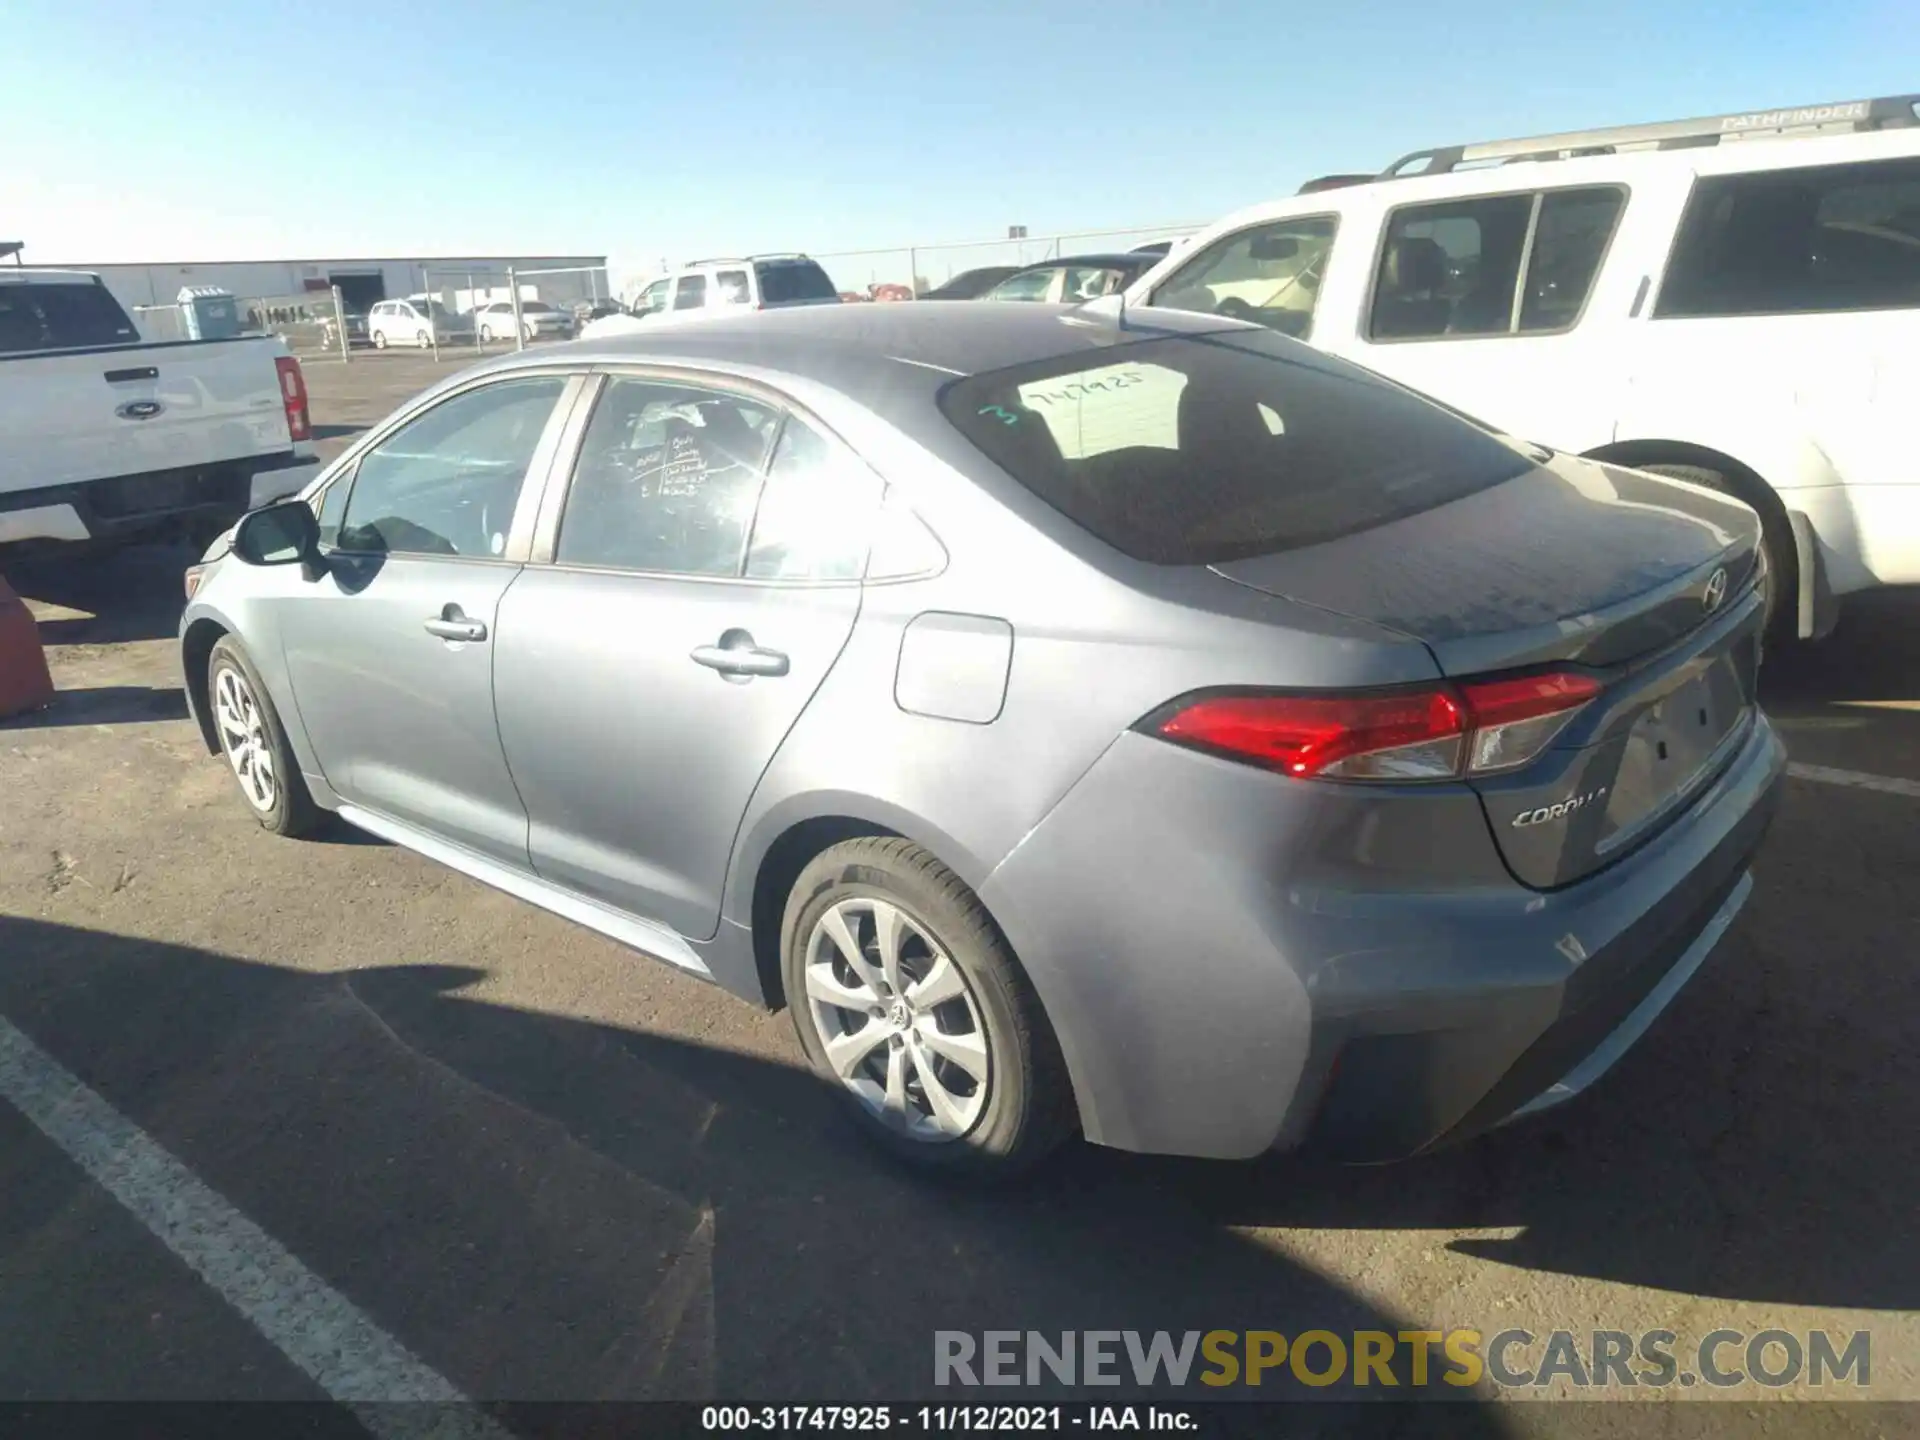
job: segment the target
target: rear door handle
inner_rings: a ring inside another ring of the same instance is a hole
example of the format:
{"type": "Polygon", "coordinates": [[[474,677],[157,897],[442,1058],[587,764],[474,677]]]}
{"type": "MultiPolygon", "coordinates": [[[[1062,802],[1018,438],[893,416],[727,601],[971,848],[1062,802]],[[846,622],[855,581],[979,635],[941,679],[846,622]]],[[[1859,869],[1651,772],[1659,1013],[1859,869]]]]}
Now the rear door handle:
{"type": "Polygon", "coordinates": [[[461,607],[456,604],[447,604],[439,616],[428,618],[423,625],[427,632],[439,638],[450,641],[478,642],[487,639],[488,630],[484,622],[466,617],[461,607]]]}
{"type": "Polygon", "coordinates": [[[696,663],[719,672],[725,677],[744,680],[759,676],[775,677],[789,674],[790,660],[785,653],[756,646],[750,632],[740,629],[730,629],[721,636],[718,644],[696,647],[689,655],[696,663]]]}

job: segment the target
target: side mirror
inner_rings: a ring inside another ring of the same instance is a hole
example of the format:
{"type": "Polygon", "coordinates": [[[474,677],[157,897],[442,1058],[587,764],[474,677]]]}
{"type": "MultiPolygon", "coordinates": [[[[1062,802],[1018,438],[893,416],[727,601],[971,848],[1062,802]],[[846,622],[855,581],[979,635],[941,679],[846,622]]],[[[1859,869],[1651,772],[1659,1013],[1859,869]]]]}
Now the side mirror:
{"type": "Polygon", "coordinates": [[[258,566],[301,564],[311,579],[321,568],[318,521],[313,511],[303,500],[287,500],[248,513],[238,522],[231,544],[234,555],[245,563],[258,566]]]}
{"type": "Polygon", "coordinates": [[[1249,257],[1254,260],[1267,261],[1288,259],[1297,255],[1300,249],[1298,237],[1290,236],[1258,235],[1252,239],[1249,245],[1249,257]]]}

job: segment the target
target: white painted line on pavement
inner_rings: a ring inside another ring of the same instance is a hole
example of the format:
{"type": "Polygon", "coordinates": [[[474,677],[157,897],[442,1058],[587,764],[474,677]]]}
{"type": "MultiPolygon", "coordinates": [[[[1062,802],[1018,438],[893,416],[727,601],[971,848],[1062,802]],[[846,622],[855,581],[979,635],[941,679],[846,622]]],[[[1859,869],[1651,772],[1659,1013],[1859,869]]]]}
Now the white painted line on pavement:
{"type": "Polygon", "coordinates": [[[1894,777],[1887,777],[1848,770],[1798,763],[1788,763],[1788,774],[1794,778],[1845,787],[1857,788],[1920,799],[1920,782],[1894,777]]]}
{"type": "Polygon", "coordinates": [[[274,1347],[375,1434],[394,1440],[415,1440],[423,1435],[471,1440],[506,1440],[507,1433],[457,1389],[193,1174],[188,1168],[5,1020],[0,1017],[0,1098],[6,1099],[255,1327],[274,1347]]]}

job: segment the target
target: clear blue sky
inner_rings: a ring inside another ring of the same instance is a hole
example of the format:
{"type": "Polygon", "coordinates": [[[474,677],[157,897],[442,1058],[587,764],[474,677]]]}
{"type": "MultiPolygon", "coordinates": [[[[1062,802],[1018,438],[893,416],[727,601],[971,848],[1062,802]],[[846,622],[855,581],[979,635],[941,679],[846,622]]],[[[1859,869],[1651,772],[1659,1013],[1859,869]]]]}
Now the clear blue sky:
{"type": "Polygon", "coordinates": [[[685,0],[669,5],[519,0],[204,0],[161,6],[127,0],[8,0],[0,27],[0,239],[23,238],[39,262],[604,252],[629,269],[697,251],[837,248],[990,235],[1022,222],[1034,232],[1206,220],[1329,171],[1376,168],[1409,149],[1455,141],[1920,90],[1920,2],[1841,0],[1839,4],[1624,0],[1593,7],[1557,3],[1300,3],[1296,0],[1058,0],[937,6],[913,0],[685,0]]]}

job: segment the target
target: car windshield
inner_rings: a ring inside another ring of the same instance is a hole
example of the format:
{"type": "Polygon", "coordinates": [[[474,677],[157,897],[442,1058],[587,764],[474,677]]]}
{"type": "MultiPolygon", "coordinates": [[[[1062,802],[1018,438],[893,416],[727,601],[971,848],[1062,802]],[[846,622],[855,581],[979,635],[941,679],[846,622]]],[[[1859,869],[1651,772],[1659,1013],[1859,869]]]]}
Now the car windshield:
{"type": "Polygon", "coordinates": [[[548,303],[536,300],[523,300],[520,306],[522,313],[555,313],[555,307],[548,303]]]}
{"type": "Polygon", "coordinates": [[[1138,560],[1177,565],[1217,563],[1319,543],[1448,503],[1517,476],[1535,462],[1514,443],[1361,369],[1271,334],[1236,330],[1204,336],[1154,339],[975,375],[949,384],[938,402],[950,422],[1012,477],[1102,541],[1138,560]]]}

